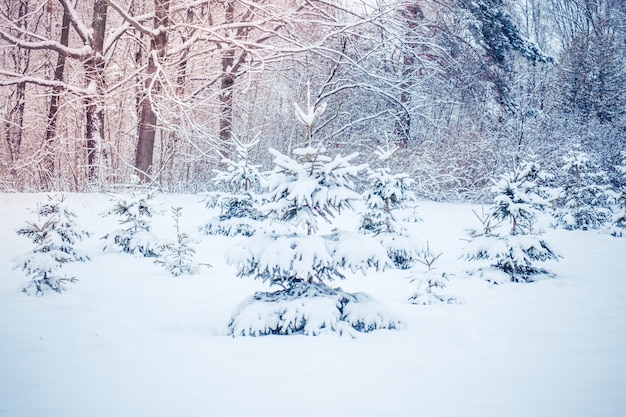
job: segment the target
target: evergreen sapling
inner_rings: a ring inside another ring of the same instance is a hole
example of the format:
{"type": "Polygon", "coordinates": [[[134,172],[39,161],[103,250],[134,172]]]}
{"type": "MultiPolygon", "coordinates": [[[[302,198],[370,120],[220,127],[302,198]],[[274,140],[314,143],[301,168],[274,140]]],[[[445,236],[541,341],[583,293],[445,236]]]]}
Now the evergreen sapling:
{"type": "Polygon", "coordinates": [[[32,279],[21,290],[28,295],[41,295],[50,290],[61,293],[66,289],[65,283],[78,281],[75,277],[68,278],[57,273],[63,265],[70,262],[90,260],[88,256],[75,249],[76,242],[89,236],[88,232],[82,229],[75,221],[77,215],[66,205],[65,196],[48,196],[48,202],[38,204],[36,212],[37,221],[27,222],[27,226],[17,229],[16,234],[29,238],[35,246],[32,251],[14,258],[15,265],[13,269],[20,268],[32,279]]]}
{"type": "Polygon", "coordinates": [[[186,233],[180,231],[180,219],[182,215],[182,207],[172,207],[172,215],[175,223],[176,237],[176,241],[162,243],[159,245],[160,253],[160,258],[154,261],[157,264],[162,266],[174,276],[179,276],[183,274],[195,274],[199,273],[200,266],[205,266],[209,267],[212,265],[205,263],[196,263],[193,259],[196,252],[193,246],[193,242],[186,233]]]}
{"type": "Polygon", "coordinates": [[[616,167],[616,169],[622,178],[619,188],[613,193],[614,205],[612,220],[612,224],[610,230],[611,235],[618,237],[622,237],[626,228],[626,151],[621,151],[622,159],[622,164],[616,167]]]}
{"type": "Polygon", "coordinates": [[[375,236],[386,249],[388,255],[398,269],[409,269],[424,250],[421,242],[408,234],[405,223],[401,217],[401,211],[417,201],[414,194],[410,189],[414,181],[405,173],[392,174],[390,168],[390,161],[399,149],[397,146],[390,147],[386,149],[378,147],[376,154],[380,162],[384,164],[384,167],[369,171],[369,178],[370,185],[364,194],[365,206],[365,211],[361,218],[360,230],[365,234],[375,236]]]}
{"type": "Polygon", "coordinates": [[[534,227],[539,214],[549,203],[545,192],[538,182],[546,177],[537,163],[524,163],[517,170],[502,177],[491,189],[495,196],[489,211],[482,218],[478,216],[483,226],[483,231],[471,230],[467,253],[463,256],[467,260],[487,260],[490,266],[480,267],[475,272],[491,283],[500,284],[508,281],[517,282],[531,282],[540,276],[555,276],[549,271],[536,265],[539,261],[558,260],[559,256],[546,240],[541,237],[538,230],[534,227]],[[498,234],[498,229],[505,227],[508,222],[509,230],[498,234]]]}
{"type": "Polygon", "coordinates": [[[216,171],[217,174],[213,181],[218,187],[224,188],[225,192],[213,192],[208,194],[205,201],[207,208],[220,207],[220,214],[201,226],[200,230],[206,234],[232,236],[238,235],[251,236],[259,229],[263,227],[263,216],[258,207],[258,199],[255,192],[258,188],[262,177],[258,166],[251,163],[251,150],[258,145],[259,141],[257,138],[249,143],[243,143],[235,138],[237,160],[225,158],[221,161],[226,165],[225,171],[216,171]]]}
{"type": "Polygon", "coordinates": [[[554,214],[556,225],[569,230],[579,229],[583,230],[599,228],[609,222],[611,214],[609,204],[609,188],[607,174],[597,168],[597,165],[592,162],[587,153],[581,151],[579,147],[574,147],[564,158],[564,164],[562,168],[564,184],[558,200],[558,207],[554,214]]]}
{"type": "Polygon", "coordinates": [[[382,269],[393,265],[384,249],[374,239],[364,240],[361,234],[335,230],[327,234],[320,233],[319,221],[330,221],[344,209],[351,210],[351,202],[361,197],[353,189],[353,179],[365,166],[350,164],[357,155],[329,157],[323,145],[311,146],[313,124],[322,111],[311,107],[310,103],[305,111],[296,106],[296,115],[307,128],[307,146],[293,150],[294,159],[271,148],[275,167],[263,183],[269,200],[264,205],[268,220],[285,224],[286,228],[275,228],[250,237],[228,251],[226,261],[238,268],[238,277],[250,276],[280,287],[279,291],[258,293],[241,303],[230,321],[229,330],[232,335],[258,335],[303,333],[309,335],[324,333],[352,334],[356,331],[369,331],[381,328],[398,328],[402,324],[387,308],[365,294],[351,294],[329,286],[330,281],[343,278],[345,270],[366,272],[369,268],[382,269]]]}
{"type": "Polygon", "coordinates": [[[141,195],[133,195],[128,198],[119,197],[115,202],[114,207],[103,215],[115,215],[119,217],[119,224],[127,227],[115,230],[101,238],[104,240],[103,250],[106,251],[118,250],[122,252],[147,257],[157,257],[159,254],[159,249],[156,237],[151,232],[151,227],[150,220],[156,213],[152,200],[154,196],[152,192],[141,195]]]}
{"type": "Polygon", "coordinates": [[[425,251],[420,259],[416,260],[428,269],[422,273],[415,272],[410,278],[410,282],[417,282],[417,291],[408,299],[412,304],[421,305],[429,305],[441,303],[452,304],[457,304],[456,298],[443,295],[439,292],[446,289],[448,278],[446,273],[437,273],[433,265],[440,257],[442,253],[435,255],[431,252],[429,244],[427,242],[425,251]]]}

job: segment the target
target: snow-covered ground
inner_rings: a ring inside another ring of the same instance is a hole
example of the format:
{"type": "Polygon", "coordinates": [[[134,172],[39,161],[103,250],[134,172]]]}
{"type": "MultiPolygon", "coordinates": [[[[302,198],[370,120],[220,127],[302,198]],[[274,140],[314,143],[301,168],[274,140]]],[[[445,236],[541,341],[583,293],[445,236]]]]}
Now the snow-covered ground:
{"type": "MultiPolygon", "coordinates": [[[[479,278],[462,274],[471,265],[461,260],[466,229],[478,226],[470,205],[421,202],[418,211],[424,221],[416,225],[422,239],[429,242],[433,252],[444,252],[435,267],[452,274],[446,293],[464,301],[457,305],[415,306],[406,301],[415,289],[402,271],[373,272],[366,276],[356,275],[336,284],[349,291],[365,291],[394,310],[407,325],[400,331],[383,330],[354,337],[314,336],[225,337],[227,322],[238,303],[255,291],[268,289],[262,282],[236,278],[234,269],[226,265],[223,254],[238,238],[200,236],[195,229],[210,217],[198,195],[159,195],[163,215],[154,218],[154,234],[164,238],[175,238],[169,207],[183,205],[182,229],[199,238],[197,260],[213,264],[199,275],[174,277],[150,259],[100,251],[100,237],[118,226],[116,218],[98,216],[111,207],[110,196],[95,194],[71,194],[67,197],[81,224],[94,235],[80,245],[92,258],[90,262],[65,265],[63,271],[80,279],[63,294],[49,293],[42,297],[28,297],[18,291],[26,277],[21,270],[13,270],[12,258],[33,248],[30,242],[14,233],[31,215],[26,211],[45,199],[45,194],[0,194],[0,416],[120,417],[153,416],[464,416],[532,417],[626,416],[626,240],[592,232],[547,231],[547,237],[564,256],[560,262],[547,265],[558,277],[529,284],[490,286],[479,278]]],[[[354,226],[355,218],[342,217],[343,228],[354,226]]]]}

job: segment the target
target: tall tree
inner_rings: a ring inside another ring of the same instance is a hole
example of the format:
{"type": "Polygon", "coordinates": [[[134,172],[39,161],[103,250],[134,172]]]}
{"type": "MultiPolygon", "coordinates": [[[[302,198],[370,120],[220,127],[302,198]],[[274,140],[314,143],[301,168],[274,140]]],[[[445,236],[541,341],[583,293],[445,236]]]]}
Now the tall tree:
{"type": "Polygon", "coordinates": [[[88,167],[88,177],[92,180],[97,179],[98,164],[102,164],[101,158],[105,156],[103,150],[103,145],[105,128],[104,124],[105,120],[103,101],[106,87],[104,73],[105,67],[104,46],[108,6],[105,0],[94,0],[93,14],[92,18],[90,43],[92,47],[92,52],[85,63],[87,86],[90,91],[95,90],[95,94],[86,97],[86,136],[88,167]]]}
{"type": "Polygon", "coordinates": [[[156,134],[157,116],[153,106],[153,101],[152,97],[160,92],[161,86],[157,72],[160,64],[159,60],[165,56],[168,36],[169,14],[170,0],[155,0],[154,4],[155,8],[153,30],[149,32],[150,36],[150,49],[148,57],[147,75],[144,85],[144,94],[142,99],[139,132],[135,162],[135,167],[143,180],[147,180],[153,164],[154,143],[156,134]]]}
{"type": "MultiPolygon", "coordinates": [[[[46,188],[50,188],[55,172],[55,163],[54,150],[57,139],[57,127],[59,116],[59,106],[60,96],[63,91],[64,74],[67,55],[63,53],[58,53],[54,74],[54,86],[53,84],[48,109],[48,114],[44,138],[44,152],[42,180],[46,185],[46,188]]],[[[64,8],[62,20],[60,40],[60,45],[66,48],[69,46],[70,20],[70,15],[64,8]]]]}
{"type": "MultiPolygon", "coordinates": [[[[16,179],[18,175],[17,166],[20,156],[23,134],[26,99],[26,87],[27,83],[23,80],[20,80],[13,84],[10,96],[4,123],[5,132],[4,133],[9,152],[11,167],[11,173],[16,179]]],[[[13,32],[19,32],[27,29],[28,25],[28,0],[19,0],[18,2],[6,4],[6,8],[3,12],[5,19],[12,21],[15,28],[13,32]]],[[[17,76],[25,76],[29,70],[30,62],[30,50],[21,48],[13,48],[9,54],[14,71],[17,76]]]]}

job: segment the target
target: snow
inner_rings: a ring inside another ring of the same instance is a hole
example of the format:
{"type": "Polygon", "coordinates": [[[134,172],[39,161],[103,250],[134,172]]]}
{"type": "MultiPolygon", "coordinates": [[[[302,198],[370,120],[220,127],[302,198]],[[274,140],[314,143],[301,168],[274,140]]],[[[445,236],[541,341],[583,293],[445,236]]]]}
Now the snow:
{"type": "MultiPolygon", "coordinates": [[[[446,292],[462,299],[463,304],[412,305],[407,299],[416,289],[403,270],[370,271],[368,275],[347,274],[347,279],[333,282],[348,292],[369,294],[403,321],[402,330],[382,330],[347,338],[335,335],[242,337],[226,336],[228,321],[241,302],[258,291],[270,290],[262,281],[235,278],[236,268],[227,264],[224,255],[233,244],[246,237],[204,236],[196,230],[209,216],[199,195],[156,195],[162,207],[183,206],[180,228],[196,241],[196,261],[213,264],[196,275],[173,277],[150,258],[101,251],[101,237],[118,227],[117,218],[98,216],[110,207],[109,196],[94,194],[70,194],[67,201],[92,236],[76,245],[93,260],[63,265],[60,272],[80,279],[61,294],[50,292],[41,297],[29,297],[18,291],[26,279],[22,270],[13,270],[12,258],[30,250],[33,244],[14,233],[29,217],[28,209],[45,200],[45,194],[0,194],[0,310],[0,416],[33,416],[302,416],[521,416],[626,416],[626,240],[595,231],[546,230],[545,238],[558,247],[563,258],[549,267],[557,276],[528,284],[490,285],[481,278],[463,273],[473,265],[458,258],[464,253],[466,229],[477,226],[472,205],[420,201],[418,215],[424,220],[410,227],[442,255],[435,266],[448,277],[446,292]]],[[[166,213],[152,217],[152,232],[159,237],[172,237],[172,218],[166,213]]],[[[358,220],[343,213],[335,221],[356,226],[358,220]]],[[[377,310],[368,309],[354,314],[371,314],[377,310]]]]}

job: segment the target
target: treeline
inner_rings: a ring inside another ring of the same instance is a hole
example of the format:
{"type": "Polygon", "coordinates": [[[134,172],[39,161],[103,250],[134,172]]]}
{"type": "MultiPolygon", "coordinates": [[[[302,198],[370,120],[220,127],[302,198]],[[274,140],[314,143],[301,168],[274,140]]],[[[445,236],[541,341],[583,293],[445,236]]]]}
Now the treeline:
{"type": "Polygon", "coordinates": [[[418,193],[432,199],[481,198],[496,173],[512,171],[520,161],[534,157],[547,171],[558,172],[568,151],[578,144],[615,182],[621,178],[614,170],[626,145],[626,4],[621,0],[443,0],[374,2],[301,0],[262,1],[142,0],[12,0],[0,4],[0,95],[1,99],[0,190],[103,190],[143,182],[171,191],[205,190],[221,160],[233,152],[235,142],[259,141],[253,163],[270,166],[269,146],[287,152],[307,140],[294,118],[294,102],[305,103],[310,90],[312,105],[327,105],[311,136],[344,155],[358,150],[366,162],[376,147],[387,142],[402,147],[399,165],[416,179],[418,193]]]}

